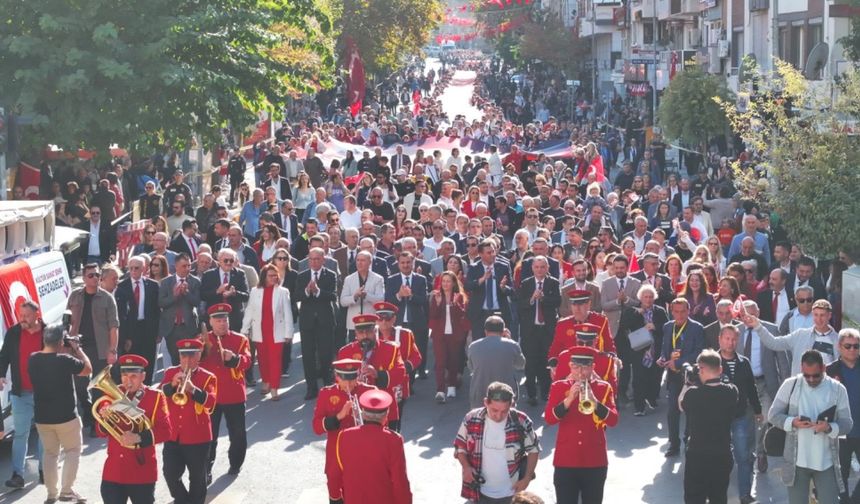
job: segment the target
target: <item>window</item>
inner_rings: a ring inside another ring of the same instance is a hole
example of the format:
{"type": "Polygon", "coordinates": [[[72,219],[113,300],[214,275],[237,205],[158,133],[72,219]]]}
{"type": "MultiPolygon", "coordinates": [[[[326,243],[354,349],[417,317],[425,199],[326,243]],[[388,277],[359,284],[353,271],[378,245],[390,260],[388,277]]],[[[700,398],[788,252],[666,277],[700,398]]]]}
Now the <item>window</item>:
{"type": "Polygon", "coordinates": [[[800,69],[803,63],[803,59],[805,59],[805,54],[802,53],[803,41],[803,26],[792,26],[790,30],[789,50],[788,61],[796,68],[800,69]]]}
{"type": "Polygon", "coordinates": [[[732,68],[739,68],[743,60],[744,50],[744,31],[736,31],[732,33],[732,37],[730,50],[731,56],[731,64],[732,68]]]}
{"type": "Polygon", "coordinates": [[[643,30],[643,45],[653,45],[654,41],[654,24],[648,20],[649,21],[642,24],[643,30]]]}

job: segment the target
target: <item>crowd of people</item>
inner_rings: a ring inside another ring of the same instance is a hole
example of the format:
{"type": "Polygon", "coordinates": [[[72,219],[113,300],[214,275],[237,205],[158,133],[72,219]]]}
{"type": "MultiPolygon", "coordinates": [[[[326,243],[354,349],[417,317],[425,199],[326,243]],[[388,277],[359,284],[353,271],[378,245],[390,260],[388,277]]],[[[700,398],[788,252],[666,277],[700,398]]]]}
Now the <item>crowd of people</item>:
{"type": "MultiPolygon", "coordinates": [[[[22,488],[30,422],[46,437],[49,424],[74,422],[90,434],[110,437],[102,487],[103,502],[152,502],[157,478],[155,444],[163,444],[163,475],[176,502],[204,502],[223,418],[229,434],[229,474],[240,473],[247,448],[244,404],[250,387],[277,401],[293,358],[294,327],[300,334],[305,401],[315,401],[313,430],[327,437],[325,473],[331,502],[412,502],[400,432],[415,380],[435,379],[435,401],[444,406],[468,383],[471,408],[455,438],[456,456],[463,469],[463,497],[476,502],[539,502],[528,491],[541,447],[531,419],[516,405],[543,406],[545,423],[559,429],[552,463],[557,502],[602,502],[608,462],[606,431],[618,423],[619,405],[629,405],[637,418],[658,407],[664,383],[668,394],[666,457],[677,457],[686,442],[686,502],[725,502],[730,472],[736,463],[741,503],[754,503],[753,476],[768,471],[764,418],[787,433],[784,476],[792,504],[804,502],[812,479],[821,502],[848,501],[847,476],[860,434],[860,380],[856,372],[860,333],[839,326],[841,272],[854,262],[848,251],[827,262],[813,260],[789,240],[760,194],[737,189],[726,158],[690,177],[667,167],[665,142],[636,126],[617,128],[587,120],[559,120],[543,112],[524,118],[516,99],[537,91],[539,83],[514,83],[514,106],[492,98],[509,87],[492,81],[486,61],[479,68],[475,99],[484,116],[471,122],[445,114],[439,97],[453,74],[429,75],[412,66],[353,119],[344,109],[306,107],[303,119],[282,125],[273,144],[258,143],[250,153],[256,180],[245,181],[249,158],[235,149],[227,154],[225,176],[197,205],[174,156],[152,158],[135,167],[119,161],[101,170],[49,170],[59,220],[90,232],[79,257],[84,284],[69,295],[66,334],[76,336],[68,363],[82,417],[44,417],[30,355],[47,345],[55,351],[64,329],[40,325],[37,306],[24,306],[20,324],[8,333],[0,353],[0,374],[11,368],[15,433],[10,487],[22,488]],[[472,138],[488,145],[482,152],[384,152],[385,145],[436,136],[472,138]],[[123,269],[117,267],[117,236],[110,222],[135,206],[146,224],[123,269]],[[332,137],[375,150],[323,162],[325,144],[332,137]],[[529,150],[546,140],[570,140],[574,157],[554,160],[529,150]],[[122,393],[115,401],[102,401],[108,366],[122,393]],[[702,415],[703,408],[721,402],[722,415],[702,415]],[[144,416],[147,426],[131,430],[125,421],[144,416]],[[685,370],[698,363],[702,381],[697,384],[685,370]]],[[[44,475],[49,501],[84,500],[71,489],[81,438],[66,433],[45,442],[44,475]],[[66,455],[62,489],[58,490],[56,458],[61,446],[66,455]]],[[[557,100],[550,86],[539,99],[551,106],[557,100]]]]}

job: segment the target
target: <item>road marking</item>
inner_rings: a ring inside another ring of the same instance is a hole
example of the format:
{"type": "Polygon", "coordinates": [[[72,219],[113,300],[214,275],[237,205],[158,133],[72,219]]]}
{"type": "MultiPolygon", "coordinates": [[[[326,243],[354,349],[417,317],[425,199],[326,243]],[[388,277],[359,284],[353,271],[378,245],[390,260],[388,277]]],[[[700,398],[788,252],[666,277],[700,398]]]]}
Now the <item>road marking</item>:
{"type": "Polygon", "coordinates": [[[326,502],[329,498],[327,488],[313,488],[309,489],[303,490],[295,504],[318,504],[322,502],[326,502]]]}

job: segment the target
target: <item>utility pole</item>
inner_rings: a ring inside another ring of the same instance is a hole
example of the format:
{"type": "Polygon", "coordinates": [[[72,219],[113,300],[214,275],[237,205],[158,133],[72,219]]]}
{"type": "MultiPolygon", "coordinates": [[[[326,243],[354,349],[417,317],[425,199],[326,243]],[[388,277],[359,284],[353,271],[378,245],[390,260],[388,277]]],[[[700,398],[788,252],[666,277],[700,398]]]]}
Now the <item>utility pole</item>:
{"type": "Polygon", "coordinates": [[[656,122],[657,96],[657,64],[658,60],[657,43],[658,34],[657,11],[656,5],[658,0],[652,0],[652,24],[653,28],[652,39],[653,51],[652,76],[653,74],[652,83],[653,83],[652,88],[652,128],[656,122]]]}

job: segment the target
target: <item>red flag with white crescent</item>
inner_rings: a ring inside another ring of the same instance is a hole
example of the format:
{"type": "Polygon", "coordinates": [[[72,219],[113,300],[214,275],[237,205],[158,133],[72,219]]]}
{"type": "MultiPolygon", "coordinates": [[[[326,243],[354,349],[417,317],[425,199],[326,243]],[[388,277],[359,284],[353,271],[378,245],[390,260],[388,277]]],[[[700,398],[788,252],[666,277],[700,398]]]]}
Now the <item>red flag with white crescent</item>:
{"type": "Polygon", "coordinates": [[[415,117],[420,113],[421,107],[420,101],[421,97],[421,92],[419,89],[413,90],[412,99],[414,106],[414,110],[413,110],[415,117]]]}
{"type": "Polygon", "coordinates": [[[16,180],[16,184],[22,188],[26,199],[35,200],[39,199],[39,190],[41,182],[41,173],[39,169],[21,161],[19,164],[16,180]]]}
{"type": "Polygon", "coordinates": [[[4,331],[18,323],[20,306],[26,301],[39,301],[36,287],[30,267],[25,261],[17,261],[0,268],[0,308],[2,312],[4,331]]]}
{"type": "Polygon", "coordinates": [[[346,41],[347,66],[350,75],[348,89],[349,104],[351,113],[353,117],[357,116],[362,107],[363,100],[365,96],[365,72],[358,48],[352,38],[348,37],[346,41]]]}

